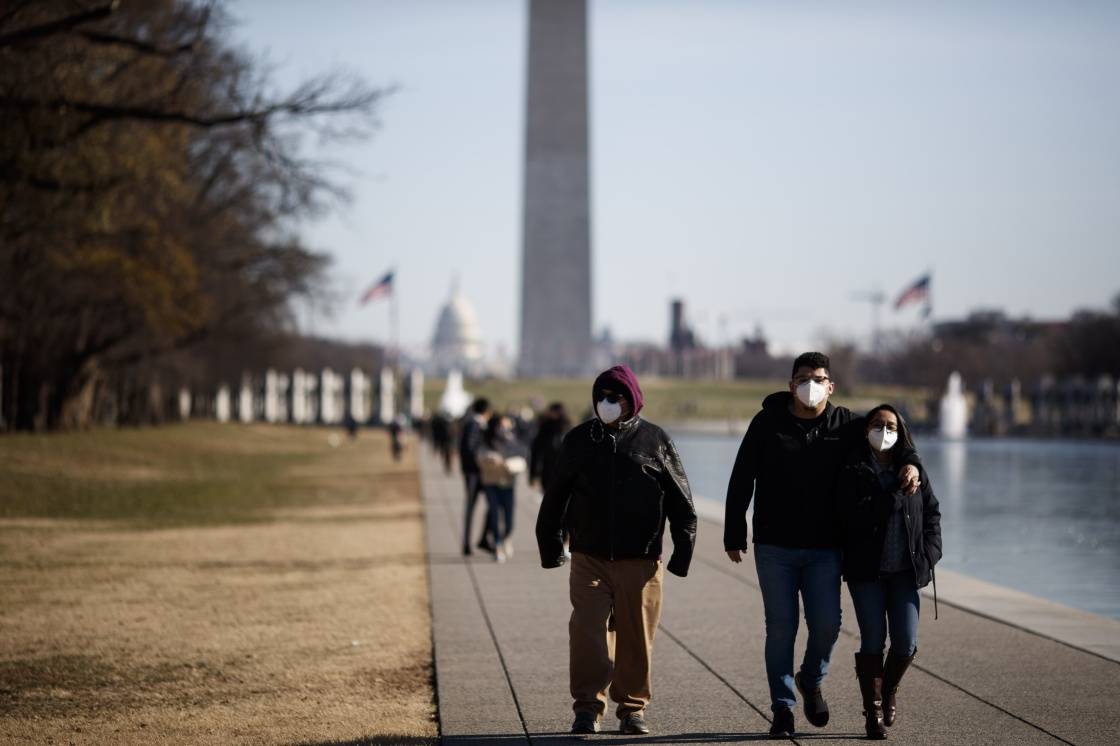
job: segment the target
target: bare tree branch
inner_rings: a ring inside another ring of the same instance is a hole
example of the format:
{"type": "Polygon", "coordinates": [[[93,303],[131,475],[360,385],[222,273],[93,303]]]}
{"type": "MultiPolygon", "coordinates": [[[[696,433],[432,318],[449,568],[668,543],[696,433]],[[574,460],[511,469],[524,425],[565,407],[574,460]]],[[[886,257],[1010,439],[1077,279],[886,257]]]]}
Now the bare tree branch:
{"type": "Polygon", "coordinates": [[[110,16],[119,5],[119,0],[114,0],[103,5],[43,24],[0,35],[0,48],[36,40],[69,30],[80,25],[105,19],[110,16]]]}
{"type": "Polygon", "coordinates": [[[128,105],[105,104],[83,101],[71,101],[64,99],[40,100],[18,96],[0,96],[0,107],[12,109],[33,109],[63,111],[69,110],[92,115],[100,121],[131,119],[141,121],[185,124],[205,128],[244,123],[261,123],[270,118],[278,115],[307,116],[347,113],[368,108],[382,97],[383,93],[379,91],[369,91],[359,98],[321,101],[313,99],[291,99],[258,109],[237,111],[207,115],[183,111],[163,110],[151,107],[128,105]]]}
{"type": "Polygon", "coordinates": [[[147,54],[163,57],[173,57],[193,51],[196,42],[189,42],[168,48],[163,48],[149,42],[109,33],[92,31],[78,31],[78,35],[92,43],[124,47],[147,54]]]}

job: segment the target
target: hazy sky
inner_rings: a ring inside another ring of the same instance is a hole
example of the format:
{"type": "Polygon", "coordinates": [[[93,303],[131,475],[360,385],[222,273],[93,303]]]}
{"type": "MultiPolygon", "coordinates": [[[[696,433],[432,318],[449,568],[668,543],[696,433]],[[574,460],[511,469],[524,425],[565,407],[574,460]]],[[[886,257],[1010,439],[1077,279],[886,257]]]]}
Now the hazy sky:
{"type": "MultiPolygon", "coordinates": [[[[981,306],[1039,318],[1063,317],[1076,308],[1105,307],[1120,285],[1120,3],[1022,0],[921,3],[712,0],[590,0],[594,320],[625,341],[666,339],[670,296],[683,297],[700,336],[711,342],[737,338],[759,324],[780,351],[815,346],[825,336],[866,337],[871,313],[853,294],[878,287],[892,296],[932,268],[934,318],[953,318],[981,306]]],[[[391,330],[385,302],[359,309],[352,299],[387,268],[397,267],[402,342],[414,350],[426,345],[455,275],[477,312],[487,345],[514,353],[518,334],[521,186],[527,8],[525,0],[397,0],[329,1],[233,0],[234,40],[275,63],[281,85],[340,66],[373,82],[400,86],[381,110],[382,129],[367,143],[323,153],[352,165],[353,204],[304,229],[307,242],[334,255],[336,284],[347,300],[333,317],[313,317],[316,334],[386,342],[391,330]]],[[[883,311],[887,328],[917,325],[917,309],[883,311]]]]}

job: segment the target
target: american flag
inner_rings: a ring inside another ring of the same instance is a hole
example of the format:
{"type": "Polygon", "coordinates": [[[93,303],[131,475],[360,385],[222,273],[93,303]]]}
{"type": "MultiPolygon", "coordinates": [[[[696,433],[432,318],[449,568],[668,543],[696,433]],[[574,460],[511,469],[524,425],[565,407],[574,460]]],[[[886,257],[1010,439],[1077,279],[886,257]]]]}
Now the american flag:
{"type": "Polygon", "coordinates": [[[897,310],[908,304],[924,300],[928,301],[929,297],[931,275],[927,274],[917,280],[903,291],[898,297],[895,303],[895,309],[897,310]]]}
{"type": "Polygon", "coordinates": [[[359,305],[364,305],[375,299],[391,294],[394,276],[394,272],[390,271],[383,276],[367,289],[360,299],[359,305]]]}

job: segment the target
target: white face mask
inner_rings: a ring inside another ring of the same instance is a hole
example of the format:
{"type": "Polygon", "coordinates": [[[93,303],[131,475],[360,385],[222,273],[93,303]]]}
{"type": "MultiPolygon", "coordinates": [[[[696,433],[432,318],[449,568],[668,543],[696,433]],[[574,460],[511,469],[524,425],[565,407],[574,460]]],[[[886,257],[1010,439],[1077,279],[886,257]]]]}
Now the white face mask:
{"type": "Polygon", "coordinates": [[[868,440],[872,447],[877,451],[887,451],[896,443],[898,435],[897,431],[891,431],[884,428],[874,428],[868,432],[868,440]]]}
{"type": "Polygon", "coordinates": [[[596,412],[601,421],[605,424],[611,424],[620,418],[622,414],[622,408],[621,403],[609,403],[606,399],[602,399],[596,405],[596,412]]]}
{"type": "Polygon", "coordinates": [[[808,380],[799,385],[796,390],[796,394],[799,401],[808,408],[815,408],[827,398],[827,389],[826,385],[812,380],[808,380]]]}

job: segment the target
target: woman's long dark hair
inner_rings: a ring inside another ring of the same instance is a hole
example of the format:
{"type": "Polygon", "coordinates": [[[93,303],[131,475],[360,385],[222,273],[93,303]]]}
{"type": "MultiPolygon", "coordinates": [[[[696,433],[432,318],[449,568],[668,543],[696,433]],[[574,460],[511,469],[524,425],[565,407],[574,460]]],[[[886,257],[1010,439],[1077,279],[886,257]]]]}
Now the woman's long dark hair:
{"type": "Polygon", "coordinates": [[[916,450],[909,428],[905,420],[895,407],[887,403],[883,403],[868,411],[865,417],[865,430],[869,429],[873,419],[878,412],[885,411],[892,413],[896,417],[898,438],[891,450],[892,461],[897,461],[898,454],[905,450],[910,451],[916,450]]]}

